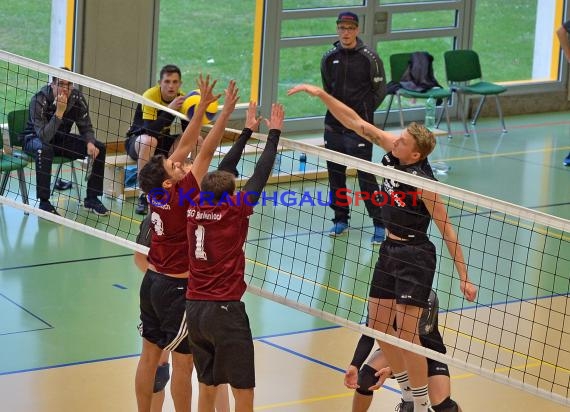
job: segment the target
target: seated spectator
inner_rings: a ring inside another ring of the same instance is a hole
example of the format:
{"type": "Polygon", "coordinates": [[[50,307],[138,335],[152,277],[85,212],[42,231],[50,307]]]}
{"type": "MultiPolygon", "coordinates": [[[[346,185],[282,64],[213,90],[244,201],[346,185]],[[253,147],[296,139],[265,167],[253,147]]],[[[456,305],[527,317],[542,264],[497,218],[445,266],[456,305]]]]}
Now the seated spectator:
{"type": "MultiPolygon", "coordinates": [[[[151,106],[139,104],[136,109],[132,125],[128,132],[125,147],[128,154],[132,159],[137,161],[137,169],[139,173],[155,153],[167,156],[178,135],[170,135],[170,128],[175,119],[174,115],[151,106]]],[[[180,89],[182,82],[180,69],[174,65],[166,65],[161,69],[159,83],[145,91],[143,97],[174,110],[180,111],[185,98],[184,94],[180,89]]],[[[148,213],[148,207],[146,193],[141,193],[139,197],[135,212],[144,215],[148,213]]],[[[188,122],[182,121],[182,129],[186,128],[188,122]]]]}
{"type": "MultiPolygon", "coordinates": [[[[34,157],[36,166],[36,189],[37,197],[40,201],[39,209],[59,215],[55,207],[50,203],[52,163],[54,156],[62,156],[72,159],[82,159],[89,155],[94,160],[92,172],[87,184],[87,192],[83,204],[84,208],[101,216],[109,215],[109,211],[97,197],[102,195],[106,146],[101,142],[96,140],[89,113],[87,101],[81,91],[73,87],[73,83],[66,80],[53,77],[51,83],[45,86],[32,97],[29,108],[29,119],[22,135],[24,151],[34,157]],[[71,133],[71,129],[75,123],[80,135],[71,133]]],[[[71,187],[69,183],[59,182],[56,188],[67,189],[71,187]]]]}

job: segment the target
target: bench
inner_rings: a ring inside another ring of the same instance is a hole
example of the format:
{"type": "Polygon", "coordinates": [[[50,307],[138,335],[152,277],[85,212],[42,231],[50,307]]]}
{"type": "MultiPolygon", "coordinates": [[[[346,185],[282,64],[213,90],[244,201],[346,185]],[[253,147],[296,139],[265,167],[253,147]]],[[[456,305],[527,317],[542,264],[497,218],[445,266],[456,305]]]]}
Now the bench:
{"type": "MultiPolygon", "coordinates": [[[[104,195],[120,199],[134,197],[138,196],[140,192],[138,188],[124,186],[125,178],[125,168],[130,165],[136,165],[137,162],[131,158],[125,153],[121,153],[114,155],[107,155],[105,163],[103,191],[104,195]]],[[[310,179],[325,178],[327,175],[326,171],[314,172],[308,171],[304,172],[281,173],[280,175],[274,175],[269,178],[268,184],[278,183],[280,180],[290,182],[306,179],[310,179]]],[[[324,146],[323,137],[298,140],[304,143],[311,144],[317,146],[324,146]]],[[[256,154],[262,152],[263,146],[258,147],[251,145],[247,145],[244,150],[244,154],[256,154]]],[[[232,145],[222,145],[214,155],[214,158],[224,156],[230,149],[232,145]]],[[[287,151],[290,149],[280,147],[280,151],[287,151]]],[[[241,182],[239,178],[235,183],[239,186],[241,182]]]]}

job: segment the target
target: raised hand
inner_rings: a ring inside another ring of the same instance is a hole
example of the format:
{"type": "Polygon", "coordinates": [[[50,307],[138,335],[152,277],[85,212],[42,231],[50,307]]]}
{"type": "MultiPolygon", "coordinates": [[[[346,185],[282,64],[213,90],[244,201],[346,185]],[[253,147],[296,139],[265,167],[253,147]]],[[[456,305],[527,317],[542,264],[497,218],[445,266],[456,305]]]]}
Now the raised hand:
{"type": "Polygon", "coordinates": [[[305,92],[310,95],[313,96],[317,96],[322,90],[321,88],[310,84],[300,84],[288,90],[287,94],[288,96],[301,92],[305,92]]]}
{"type": "Polygon", "coordinates": [[[283,126],[284,116],[284,109],[282,104],[276,103],[272,103],[271,116],[269,120],[265,119],[266,124],[269,129],[273,129],[282,130],[283,126]]]}
{"type": "Polygon", "coordinates": [[[254,101],[250,101],[246,115],[245,128],[248,128],[255,132],[257,132],[259,128],[260,123],[263,118],[262,116],[258,116],[257,111],[257,103],[254,101]]]}
{"type": "Polygon", "coordinates": [[[231,80],[228,85],[225,91],[225,98],[223,107],[222,112],[231,113],[234,111],[236,103],[240,99],[238,94],[239,90],[236,86],[236,82],[233,80],[231,80]]]}
{"type": "Polygon", "coordinates": [[[198,79],[197,78],[197,82],[200,92],[200,104],[207,106],[220,98],[221,94],[214,95],[213,90],[217,82],[217,80],[210,81],[210,75],[208,75],[204,78],[201,72],[198,79]]]}

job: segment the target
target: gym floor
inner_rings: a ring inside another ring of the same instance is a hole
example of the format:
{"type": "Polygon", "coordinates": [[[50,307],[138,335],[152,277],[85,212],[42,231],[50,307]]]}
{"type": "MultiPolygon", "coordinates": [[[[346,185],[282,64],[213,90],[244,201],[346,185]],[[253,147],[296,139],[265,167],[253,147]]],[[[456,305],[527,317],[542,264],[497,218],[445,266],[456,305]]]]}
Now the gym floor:
{"type": "MultiPolygon", "coordinates": [[[[138,333],[138,289],[142,275],[134,266],[130,250],[6,206],[0,207],[0,410],[13,412],[122,411],[136,410],[134,375],[141,345],[138,333]]],[[[508,133],[501,135],[497,119],[482,119],[469,137],[463,136],[461,125],[455,122],[452,129],[458,131],[451,140],[441,136],[431,161],[445,161],[452,170],[440,179],[446,183],[570,220],[570,168],[562,166],[562,160],[570,151],[570,118],[566,112],[506,118],[508,133]]],[[[245,298],[255,340],[257,384],[254,409],[261,411],[350,411],[352,392],[343,386],[343,374],[352,357],[359,334],[294,309],[248,293],[245,298]]],[[[363,285],[358,292],[364,299],[367,283],[378,253],[368,242],[372,229],[370,220],[354,212],[349,235],[335,239],[327,236],[330,213],[324,206],[318,215],[300,213],[296,224],[291,224],[292,218],[284,206],[275,210],[269,225],[262,219],[252,219],[248,243],[249,274],[271,272],[282,250],[295,246],[294,257],[302,256],[303,268],[291,263],[291,272],[315,273],[316,297],[328,303],[331,283],[342,289],[338,274],[355,272],[363,285]]],[[[452,367],[452,393],[465,412],[477,410],[502,411],[540,410],[544,412],[566,411],[567,407],[452,367]]],[[[547,308],[557,307],[562,316],[552,320],[560,331],[560,347],[570,341],[569,267],[562,265],[556,274],[560,278],[550,296],[538,296],[547,308]]],[[[396,383],[390,380],[385,387],[376,393],[372,410],[392,411],[400,398],[396,383]]],[[[454,310],[467,307],[459,298],[449,298],[439,319],[446,322],[445,342],[455,342],[460,331],[447,330],[454,310]]],[[[570,380],[570,356],[566,350],[554,367],[557,381],[568,389],[570,380]]],[[[481,295],[480,308],[503,301],[503,296],[481,295]]],[[[521,357],[521,368],[546,368],[521,357]]],[[[60,208],[71,203],[62,192],[57,203],[60,208]]],[[[164,411],[174,411],[173,406],[167,395],[164,411]]],[[[437,290],[452,287],[440,279],[437,290]]],[[[124,224],[138,228],[138,222],[129,221],[124,224]]]]}

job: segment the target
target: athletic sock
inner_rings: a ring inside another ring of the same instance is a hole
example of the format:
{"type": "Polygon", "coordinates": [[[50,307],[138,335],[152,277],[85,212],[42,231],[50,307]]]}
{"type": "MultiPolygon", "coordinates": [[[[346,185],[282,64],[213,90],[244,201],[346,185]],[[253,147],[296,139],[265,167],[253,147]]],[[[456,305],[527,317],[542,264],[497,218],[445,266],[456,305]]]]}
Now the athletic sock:
{"type": "Polygon", "coordinates": [[[428,385],[423,386],[411,389],[413,397],[414,407],[414,412],[427,412],[431,410],[430,405],[428,394],[428,385]]]}
{"type": "Polygon", "coordinates": [[[394,373],[393,376],[397,381],[400,387],[402,393],[402,397],[403,401],[408,402],[413,401],[413,397],[408,378],[407,370],[399,373],[394,373]]]}

